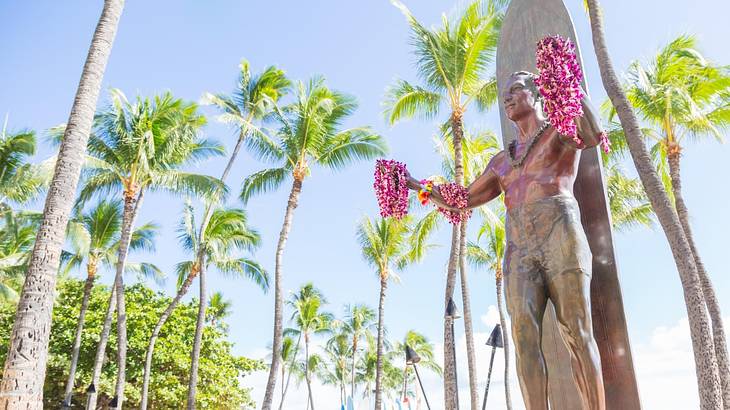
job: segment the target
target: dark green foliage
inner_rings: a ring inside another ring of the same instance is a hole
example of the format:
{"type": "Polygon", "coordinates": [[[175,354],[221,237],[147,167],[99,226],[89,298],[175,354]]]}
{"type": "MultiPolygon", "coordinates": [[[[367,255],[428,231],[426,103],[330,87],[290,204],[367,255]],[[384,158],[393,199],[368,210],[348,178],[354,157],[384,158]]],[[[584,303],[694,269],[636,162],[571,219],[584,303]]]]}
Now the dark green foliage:
{"type": "MultiPolygon", "coordinates": [[[[150,392],[149,409],[179,409],[185,403],[190,362],[189,353],[192,347],[197,311],[197,301],[179,305],[162,330],[156,347],[150,392]]],[[[217,409],[237,409],[247,405],[254,406],[247,388],[242,386],[241,378],[253,371],[263,369],[263,364],[259,361],[232,355],[232,345],[220,328],[208,326],[204,329],[199,375],[198,408],[217,409]]],[[[62,401],[83,288],[83,281],[67,280],[59,284],[54,311],[44,395],[44,408],[59,408],[62,401]]],[[[128,333],[129,337],[125,407],[133,408],[139,405],[145,351],[151,331],[164,308],[170,303],[170,299],[140,284],[126,288],[128,333]]],[[[75,406],[80,409],[85,400],[85,392],[90,380],[96,346],[103,322],[106,304],[109,299],[109,290],[103,286],[96,286],[91,296],[82,343],[76,380],[75,406]]],[[[111,398],[116,372],[116,325],[113,325],[107,353],[107,362],[103,370],[100,385],[96,387],[100,394],[99,405],[108,402],[111,398]]],[[[0,359],[4,360],[14,317],[14,306],[4,303],[0,308],[0,359]]]]}

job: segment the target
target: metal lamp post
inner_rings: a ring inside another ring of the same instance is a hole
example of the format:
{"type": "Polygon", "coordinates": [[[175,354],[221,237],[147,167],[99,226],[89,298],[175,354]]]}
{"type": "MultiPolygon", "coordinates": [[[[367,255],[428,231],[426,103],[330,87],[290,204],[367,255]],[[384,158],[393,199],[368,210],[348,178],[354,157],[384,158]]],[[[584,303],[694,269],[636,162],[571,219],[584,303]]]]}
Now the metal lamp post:
{"type": "Polygon", "coordinates": [[[454,320],[461,318],[453,298],[450,297],[447,305],[445,314],[445,318],[449,320],[451,333],[452,345],[451,351],[454,368],[453,372],[454,382],[456,385],[455,394],[457,410],[459,408],[458,375],[457,367],[456,354],[456,345],[454,325],[454,320]]]}
{"type": "Polygon", "coordinates": [[[426,392],[423,386],[416,364],[421,361],[420,357],[410,346],[406,345],[405,347],[406,363],[406,370],[408,365],[412,365],[416,374],[418,382],[426,403],[428,410],[430,410],[430,405],[427,398],[426,392]]]}
{"type": "Polygon", "coordinates": [[[496,324],[488,339],[486,343],[487,346],[491,346],[492,348],[487,381],[485,391],[483,403],[482,410],[486,409],[487,398],[489,389],[493,365],[496,349],[504,347],[503,338],[502,332],[500,324],[496,324]]]}

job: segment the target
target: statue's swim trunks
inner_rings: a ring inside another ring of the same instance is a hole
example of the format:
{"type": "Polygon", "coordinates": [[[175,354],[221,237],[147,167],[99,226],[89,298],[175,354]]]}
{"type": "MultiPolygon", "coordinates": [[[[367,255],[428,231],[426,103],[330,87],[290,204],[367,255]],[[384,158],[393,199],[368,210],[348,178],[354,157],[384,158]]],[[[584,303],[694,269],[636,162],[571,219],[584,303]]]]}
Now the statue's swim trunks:
{"type": "Polygon", "coordinates": [[[572,196],[560,195],[543,199],[508,210],[506,223],[507,243],[504,265],[504,272],[507,277],[526,279],[539,283],[549,282],[553,277],[567,271],[581,271],[590,277],[592,268],[592,257],[584,230],[581,224],[579,207],[576,200],[572,196]]]}

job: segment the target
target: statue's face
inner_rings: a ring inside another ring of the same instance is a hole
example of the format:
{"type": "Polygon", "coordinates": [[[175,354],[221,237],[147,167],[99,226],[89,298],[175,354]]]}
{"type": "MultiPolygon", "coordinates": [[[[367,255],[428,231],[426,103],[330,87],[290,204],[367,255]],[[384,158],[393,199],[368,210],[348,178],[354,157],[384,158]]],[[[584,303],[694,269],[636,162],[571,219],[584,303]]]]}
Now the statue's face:
{"type": "Polygon", "coordinates": [[[517,121],[536,112],[535,105],[535,96],[528,86],[527,82],[530,81],[529,76],[522,74],[518,74],[510,76],[502,94],[502,100],[507,117],[513,121],[517,121]]]}

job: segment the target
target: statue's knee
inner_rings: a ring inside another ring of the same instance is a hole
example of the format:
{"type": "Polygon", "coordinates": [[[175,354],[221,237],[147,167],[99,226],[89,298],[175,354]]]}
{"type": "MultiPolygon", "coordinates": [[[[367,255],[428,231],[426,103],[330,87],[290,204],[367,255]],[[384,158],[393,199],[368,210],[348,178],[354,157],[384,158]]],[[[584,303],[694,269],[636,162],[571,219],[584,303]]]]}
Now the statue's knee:
{"type": "Polygon", "coordinates": [[[578,346],[586,346],[593,342],[593,333],[590,324],[582,320],[570,320],[561,324],[562,332],[568,339],[567,341],[578,346]]]}

